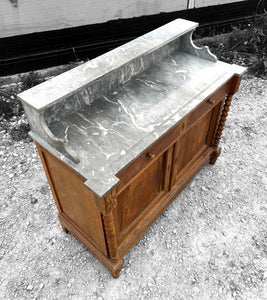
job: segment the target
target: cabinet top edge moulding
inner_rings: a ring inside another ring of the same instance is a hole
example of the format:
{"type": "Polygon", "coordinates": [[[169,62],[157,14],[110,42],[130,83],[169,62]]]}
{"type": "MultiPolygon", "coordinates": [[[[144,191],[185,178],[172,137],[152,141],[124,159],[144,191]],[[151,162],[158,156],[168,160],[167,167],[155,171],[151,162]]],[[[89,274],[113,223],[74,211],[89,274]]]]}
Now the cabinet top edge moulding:
{"type": "Polygon", "coordinates": [[[208,47],[198,48],[192,43],[192,33],[199,24],[181,19],[177,19],[165,25],[90,61],[19,94],[19,98],[22,102],[31,127],[30,136],[46,149],[74,170],[84,178],[86,186],[99,198],[105,197],[119,182],[117,175],[142,154],[180,121],[214,92],[234,76],[242,76],[246,68],[221,62],[209,51],[208,47]]]}

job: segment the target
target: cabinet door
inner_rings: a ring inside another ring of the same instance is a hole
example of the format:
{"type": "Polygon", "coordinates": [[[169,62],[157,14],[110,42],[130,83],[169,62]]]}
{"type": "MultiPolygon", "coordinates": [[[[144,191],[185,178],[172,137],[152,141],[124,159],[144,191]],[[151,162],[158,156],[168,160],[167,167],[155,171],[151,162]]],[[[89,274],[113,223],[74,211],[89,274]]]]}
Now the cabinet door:
{"type": "MultiPolygon", "coordinates": [[[[169,189],[171,164],[173,148],[172,146],[170,149],[163,153],[152,159],[147,157],[148,162],[146,166],[141,169],[119,192],[117,199],[117,206],[114,212],[119,242],[125,238],[138,223],[142,222],[142,218],[145,214],[149,214],[149,210],[168,193],[169,189]]],[[[128,167],[128,172],[132,172],[134,165],[128,167]]]]}
{"type": "Polygon", "coordinates": [[[183,176],[193,163],[202,155],[208,151],[208,149],[211,145],[214,132],[221,104],[220,102],[216,107],[200,117],[177,141],[174,146],[173,165],[171,184],[172,186],[179,182],[179,181],[183,180],[183,176]]]}

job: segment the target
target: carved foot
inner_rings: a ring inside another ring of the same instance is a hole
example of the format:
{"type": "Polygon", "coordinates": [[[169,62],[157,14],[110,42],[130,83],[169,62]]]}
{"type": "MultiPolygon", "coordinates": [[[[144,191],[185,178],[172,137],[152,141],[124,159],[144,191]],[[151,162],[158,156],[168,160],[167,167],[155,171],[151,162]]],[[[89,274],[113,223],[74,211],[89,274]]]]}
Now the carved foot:
{"type": "Polygon", "coordinates": [[[210,164],[212,164],[212,165],[216,163],[217,159],[221,153],[221,148],[219,147],[213,152],[212,153],[210,159],[210,164]]]}
{"type": "Polygon", "coordinates": [[[120,260],[116,263],[112,263],[112,265],[113,266],[109,267],[110,274],[111,272],[112,277],[116,279],[117,278],[120,276],[120,272],[123,266],[123,260],[120,260]]]}

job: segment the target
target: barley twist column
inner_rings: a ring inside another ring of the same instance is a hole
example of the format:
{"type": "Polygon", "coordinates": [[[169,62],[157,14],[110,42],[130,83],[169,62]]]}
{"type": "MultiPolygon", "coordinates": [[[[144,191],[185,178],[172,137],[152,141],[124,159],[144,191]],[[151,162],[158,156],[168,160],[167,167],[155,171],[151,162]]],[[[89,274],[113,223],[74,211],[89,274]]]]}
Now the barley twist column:
{"type": "Polygon", "coordinates": [[[241,79],[241,77],[234,77],[232,81],[232,83],[230,91],[225,101],[225,102],[221,115],[218,126],[216,132],[213,142],[213,145],[214,151],[211,155],[210,162],[210,164],[215,164],[217,159],[219,156],[221,152],[221,147],[220,149],[219,144],[222,134],[230,108],[233,96],[235,94],[239,87],[241,79]]]}

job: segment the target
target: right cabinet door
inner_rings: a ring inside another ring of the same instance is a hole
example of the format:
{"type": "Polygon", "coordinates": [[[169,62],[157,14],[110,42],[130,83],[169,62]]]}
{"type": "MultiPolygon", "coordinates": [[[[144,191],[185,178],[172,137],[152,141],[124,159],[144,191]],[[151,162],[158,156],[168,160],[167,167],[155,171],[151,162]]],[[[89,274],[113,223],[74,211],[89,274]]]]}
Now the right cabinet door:
{"type": "Polygon", "coordinates": [[[198,120],[180,137],[174,145],[173,166],[171,182],[172,186],[180,182],[179,181],[183,180],[191,166],[197,162],[202,157],[210,151],[212,143],[212,139],[214,135],[222,103],[220,102],[211,110],[200,116],[198,120]]]}

